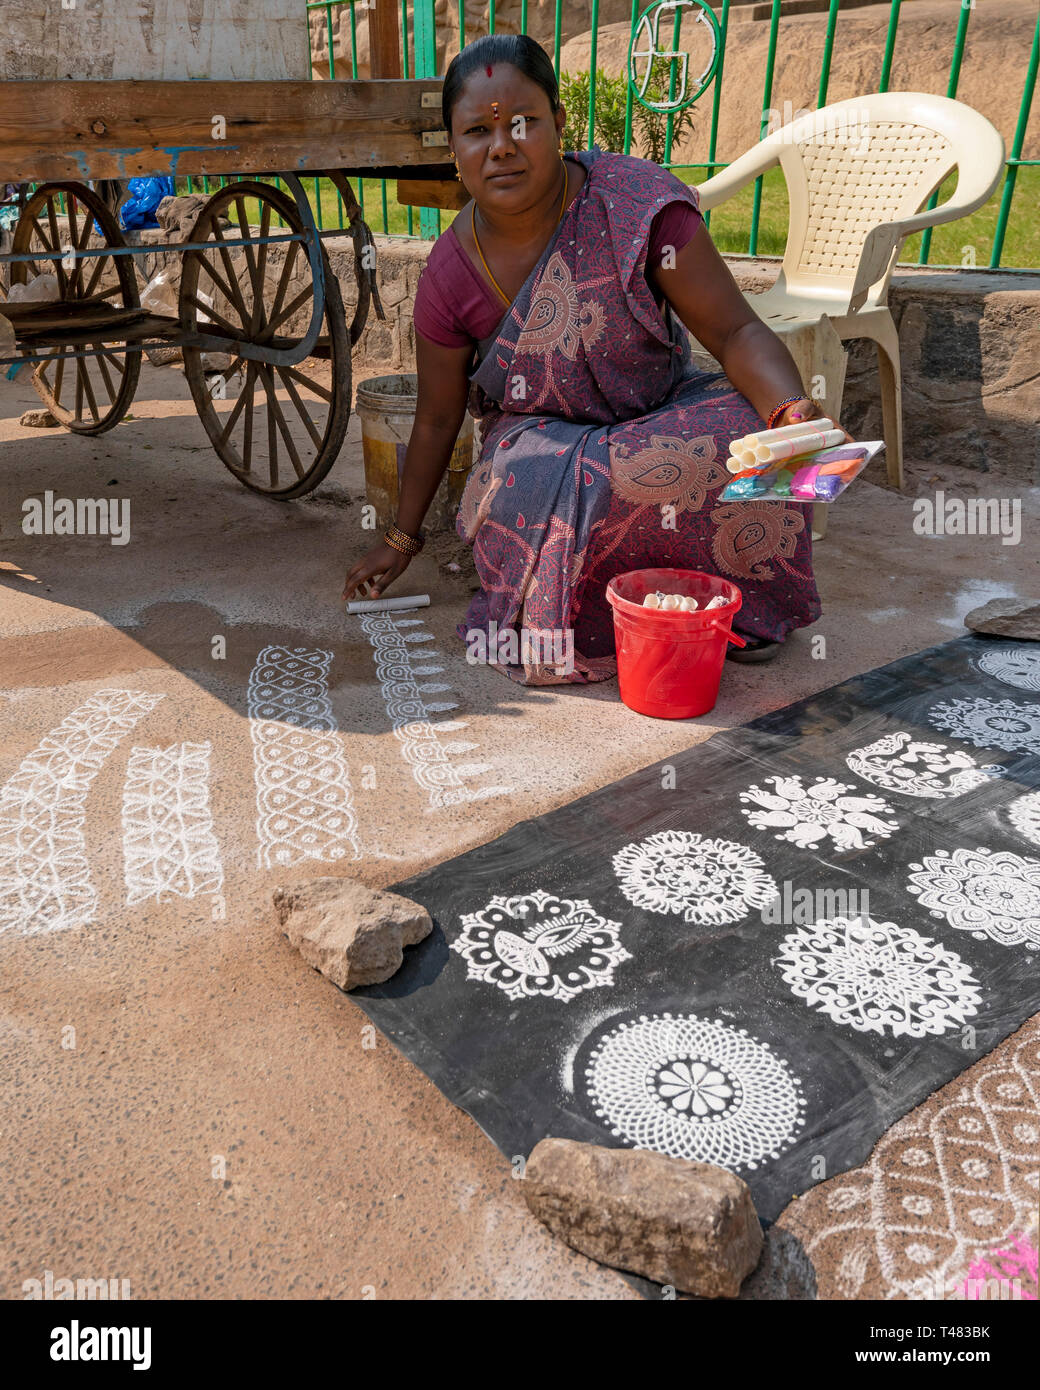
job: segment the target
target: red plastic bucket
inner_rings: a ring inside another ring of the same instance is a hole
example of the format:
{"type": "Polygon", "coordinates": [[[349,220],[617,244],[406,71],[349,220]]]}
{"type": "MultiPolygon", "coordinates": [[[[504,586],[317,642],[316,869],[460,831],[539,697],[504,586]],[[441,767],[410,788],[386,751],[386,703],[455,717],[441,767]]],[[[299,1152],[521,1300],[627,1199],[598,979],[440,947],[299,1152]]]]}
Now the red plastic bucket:
{"type": "Polygon", "coordinates": [[[621,700],[634,711],[653,717],[679,719],[696,717],[708,713],[716,704],[727,644],[746,645],[744,639],[731,632],[731,624],[743,601],[738,586],[717,576],[697,571],[673,569],[642,569],[617,576],[607,585],[606,596],[613,609],[621,700]],[[692,596],[698,600],[698,611],[679,612],[648,609],[641,606],[647,593],[656,591],[692,596]],[[726,606],[703,612],[705,602],[720,594],[729,601],[726,606]]]}

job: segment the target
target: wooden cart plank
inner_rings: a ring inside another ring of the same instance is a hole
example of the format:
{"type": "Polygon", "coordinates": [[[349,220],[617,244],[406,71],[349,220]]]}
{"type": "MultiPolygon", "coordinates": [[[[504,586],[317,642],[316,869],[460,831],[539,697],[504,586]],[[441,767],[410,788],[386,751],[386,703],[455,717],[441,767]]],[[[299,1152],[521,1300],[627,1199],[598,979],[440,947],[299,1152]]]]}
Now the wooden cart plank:
{"type": "Polygon", "coordinates": [[[148,318],[148,311],[139,307],[119,308],[94,300],[79,301],[43,303],[4,303],[4,314],[12,324],[19,338],[44,334],[50,336],[67,331],[107,330],[148,318]]]}
{"type": "Polygon", "coordinates": [[[438,180],[424,179],[403,179],[398,179],[396,193],[398,203],[402,205],[413,205],[423,207],[434,207],[445,210],[458,211],[464,208],[470,196],[464,186],[455,178],[438,180]]]}
{"type": "Polygon", "coordinates": [[[162,174],[198,176],[286,172],[312,172],[343,167],[406,166],[443,163],[443,144],[423,145],[422,133],[442,130],[439,107],[422,109],[423,92],[440,93],[441,79],[314,82],[36,81],[0,83],[0,180],[17,183],[64,179],[88,180],[162,174]]]}

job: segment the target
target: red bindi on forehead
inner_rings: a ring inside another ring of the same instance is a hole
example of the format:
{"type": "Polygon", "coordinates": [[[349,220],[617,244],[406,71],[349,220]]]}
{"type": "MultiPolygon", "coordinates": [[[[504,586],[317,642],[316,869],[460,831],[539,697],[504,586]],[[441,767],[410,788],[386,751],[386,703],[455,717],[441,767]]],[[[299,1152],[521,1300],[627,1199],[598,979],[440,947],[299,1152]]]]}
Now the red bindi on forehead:
{"type": "Polygon", "coordinates": [[[490,64],[486,66],[486,75],[490,78],[493,74],[493,69],[490,64]]]}

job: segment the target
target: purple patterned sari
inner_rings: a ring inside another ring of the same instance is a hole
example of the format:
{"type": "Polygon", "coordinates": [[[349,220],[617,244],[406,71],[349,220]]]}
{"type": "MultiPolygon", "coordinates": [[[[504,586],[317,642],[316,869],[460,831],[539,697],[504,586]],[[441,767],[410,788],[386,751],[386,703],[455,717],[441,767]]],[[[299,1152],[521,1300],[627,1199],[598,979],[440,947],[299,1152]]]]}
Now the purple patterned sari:
{"type": "Polygon", "coordinates": [[[696,204],[696,193],[653,162],[595,150],[574,155],[586,167],[587,181],[490,341],[480,345],[480,360],[472,375],[471,410],[481,421],[481,456],[466,485],[457,524],[459,534],[472,542],[481,586],[458,630],[465,639],[482,632],[487,659],[524,684],[606,680],[615,673],[613,621],[604,590],[614,575],[644,567],[681,567],[723,575],[743,590],[740,631],[776,641],[821,613],[811,562],[811,533],[803,506],[773,502],[719,502],[729,441],[763,425],[760,415],[723,375],[694,368],[686,332],[668,305],[661,311],[643,273],[653,217],[677,198],[696,204]],[[562,674],[538,642],[522,636],[572,631],[574,669],[562,674]]]}

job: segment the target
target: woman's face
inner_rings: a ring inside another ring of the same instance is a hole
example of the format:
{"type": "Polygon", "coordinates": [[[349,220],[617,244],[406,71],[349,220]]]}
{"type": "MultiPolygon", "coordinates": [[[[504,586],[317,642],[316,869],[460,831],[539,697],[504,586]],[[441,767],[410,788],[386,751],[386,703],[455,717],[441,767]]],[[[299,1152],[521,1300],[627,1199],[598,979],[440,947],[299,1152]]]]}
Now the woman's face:
{"type": "Polygon", "coordinates": [[[565,124],[565,112],[562,106],[553,114],[546,91],[510,64],[496,63],[489,74],[483,67],[467,79],[452,112],[451,145],[456,155],[461,180],[477,203],[491,210],[514,213],[529,208],[557,184],[559,176],[559,139],[565,124]]]}

